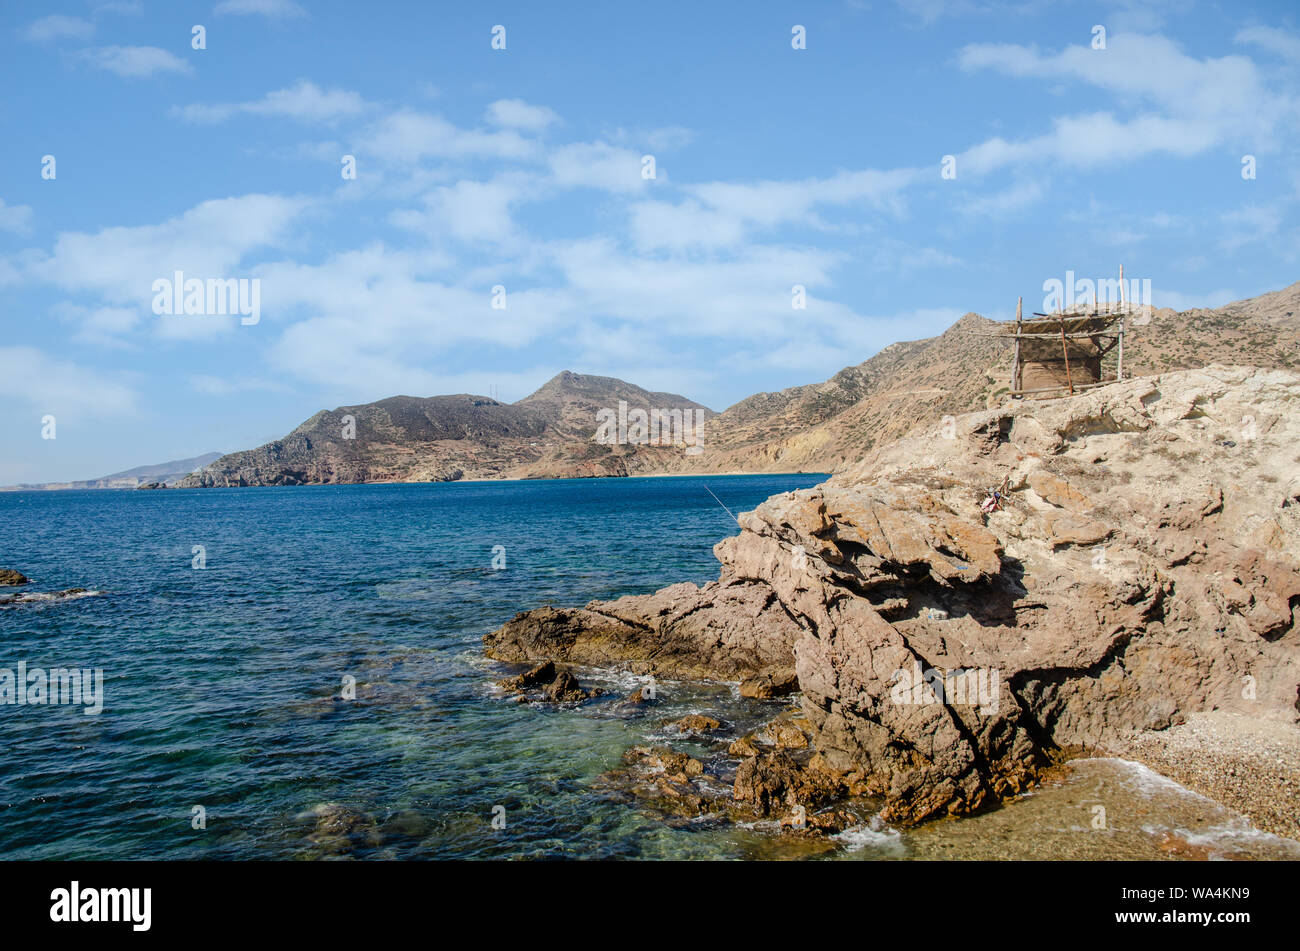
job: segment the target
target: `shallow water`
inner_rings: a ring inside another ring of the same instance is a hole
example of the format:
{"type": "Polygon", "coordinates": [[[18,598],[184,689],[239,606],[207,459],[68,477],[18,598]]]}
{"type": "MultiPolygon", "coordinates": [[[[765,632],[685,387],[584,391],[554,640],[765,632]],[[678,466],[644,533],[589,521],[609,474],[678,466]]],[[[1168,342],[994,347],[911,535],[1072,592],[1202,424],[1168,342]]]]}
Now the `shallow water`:
{"type": "MultiPolygon", "coordinates": [[[[1164,830],[1269,857],[1295,856],[1290,844],[1237,827],[1227,811],[1113,760],[1082,763],[1070,778],[989,815],[902,832],[866,825],[832,840],[813,840],[768,829],[697,823],[678,828],[612,797],[594,782],[633,743],[669,741],[700,756],[714,747],[663,733],[662,722],[702,709],[744,731],[783,707],[739,701],[733,687],[659,683],[659,704],[644,717],[628,718],[603,701],[570,710],[519,706],[491,687],[506,669],[482,657],[481,636],[519,611],[549,602],[568,605],[717,576],[711,546],[737,528],[704,486],[736,513],[779,491],[814,485],[822,476],[803,475],[145,492],[0,493],[0,566],[22,569],[40,592],[80,586],[103,593],[71,601],[34,601],[0,606],[0,666],[103,668],[105,703],[98,717],[71,706],[0,706],[0,856],[8,858],[279,858],[619,857],[690,858],[1168,857],[1157,844],[1164,830]],[[1094,831],[1084,799],[1105,781],[1109,829],[1094,831]],[[340,699],[345,677],[356,678],[356,700],[340,699]],[[194,546],[203,546],[206,568],[194,569],[194,546]],[[504,546],[505,569],[492,568],[497,545],[504,546]]],[[[588,671],[582,678],[626,695],[636,681],[588,671]]]]}

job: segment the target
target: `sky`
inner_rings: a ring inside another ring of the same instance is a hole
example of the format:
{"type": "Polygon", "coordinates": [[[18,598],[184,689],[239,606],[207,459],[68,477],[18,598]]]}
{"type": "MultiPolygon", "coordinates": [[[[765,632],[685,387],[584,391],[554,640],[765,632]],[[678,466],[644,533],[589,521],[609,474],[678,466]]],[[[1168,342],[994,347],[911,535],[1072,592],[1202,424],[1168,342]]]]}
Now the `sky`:
{"type": "Polygon", "coordinates": [[[822,380],[894,342],[936,335],[970,310],[999,320],[1042,307],[1046,282],[1075,277],[1149,279],[1156,307],[1214,306],[1300,281],[1300,6],[1279,2],[973,2],[969,0],[609,4],[350,2],[343,0],[5,0],[0,14],[0,346],[0,484],[85,479],[143,464],[252,447],[282,436],[318,410],[401,395],[482,394],[517,401],[563,369],[614,377],[723,408],[749,395],[822,380]],[[239,281],[258,292],[257,317],[163,312],[157,281],[239,281]]]}

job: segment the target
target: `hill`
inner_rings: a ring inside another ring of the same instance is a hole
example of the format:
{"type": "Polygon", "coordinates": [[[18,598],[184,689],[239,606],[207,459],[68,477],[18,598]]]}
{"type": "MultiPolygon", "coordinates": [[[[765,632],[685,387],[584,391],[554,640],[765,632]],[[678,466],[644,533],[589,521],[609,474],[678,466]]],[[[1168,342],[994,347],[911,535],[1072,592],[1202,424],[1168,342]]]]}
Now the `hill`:
{"type": "MultiPolygon", "coordinates": [[[[649,391],[614,378],[562,372],[520,402],[508,405],[482,396],[400,397],[318,413],[280,441],[225,457],[181,484],[198,486],[579,477],[735,472],[834,471],[855,461],[877,445],[929,427],[937,429],[949,416],[995,407],[1007,400],[1012,350],[1009,340],[986,336],[994,322],[970,312],[939,336],[889,345],[870,358],[821,382],[752,395],[717,414],[681,395],[649,391]],[[706,421],[698,455],[679,446],[606,444],[596,441],[597,413],[617,407],[621,400],[634,409],[701,410],[706,421]],[[354,419],[355,437],[345,437],[345,416],[354,419]]],[[[1125,378],[1225,363],[1283,369],[1300,365],[1300,282],[1284,289],[1212,309],[1162,310],[1130,320],[1125,346],[1125,378]]],[[[1108,356],[1104,373],[1113,377],[1115,354],[1108,356]]]]}
{"type": "Polygon", "coordinates": [[[157,464],[140,466],[94,479],[59,483],[26,484],[4,487],[0,487],[0,491],[82,489],[116,489],[135,488],[140,485],[154,483],[174,484],[221,457],[220,453],[212,452],[187,459],[171,461],[157,464]]]}
{"type": "Polygon", "coordinates": [[[634,458],[680,453],[672,448],[596,444],[597,414],[601,409],[617,409],[620,401],[647,409],[702,410],[707,418],[713,411],[680,395],[647,391],[618,379],[562,372],[520,402],[509,405],[487,397],[464,394],[423,398],[402,396],[317,413],[282,439],[254,449],[230,454],[181,483],[186,487],[449,481],[469,479],[607,476],[639,471],[648,462],[634,458]]]}

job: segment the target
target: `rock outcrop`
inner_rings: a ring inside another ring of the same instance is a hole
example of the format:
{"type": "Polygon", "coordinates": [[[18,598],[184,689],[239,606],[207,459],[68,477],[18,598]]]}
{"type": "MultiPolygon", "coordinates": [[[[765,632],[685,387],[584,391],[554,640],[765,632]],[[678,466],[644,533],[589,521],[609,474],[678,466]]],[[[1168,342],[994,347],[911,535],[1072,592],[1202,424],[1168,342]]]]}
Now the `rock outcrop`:
{"type": "Polygon", "coordinates": [[[583,688],[571,671],[558,669],[552,661],[546,661],[520,674],[499,681],[498,686],[508,693],[526,702],[578,703],[599,695],[599,689],[589,691],[583,688]]]}
{"type": "Polygon", "coordinates": [[[15,569],[0,569],[0,586],[19,586],[28,584],[30,579],[15,569]]]}
{"type": "Polygon", "coordinates": [[[640,674],[687,679],[735,680],[764,677],[789,684],[794,672],[793,646],[802,631],[793,617],[787,612],[772,589],[724,572],[724,579],[701,587],[688,583],[674,585],[650,595],[626,596],[609,602],[593,602],[580,609],[543,608],[522,613],[485,638],[488,656],[501,660],[523,662],[552,660],[591,666],[617,666],[640,674]]]}
{"type": "Polygon", "coordinates": [[[100,595],[102,591],[94,591],[81,587],[74,587],[67,589],[49,592],[26,591],[15,594],[0,595],[0,606],[31,603],[43,603],[73,600],[100,595]]]}
{"type": "MultiPolygon", "coordinates": [[[[787,676],[795,668],[821,771],[855,792],[883,796],[885,819],[904,822],[973,811],[1026,788],[1053,757],[1101,747],[1123,734],[1168,728],[1192,712],[1216,710],[1293,724],[1300,712],[1300,375],[1287,371],[1213,366],[1124,381],[1069,398],[1017,403],[956,418],[949,425],[884,446],[817,488],[775,496],[740,518],[742,532],[714,547],[722,567],[719,581],[569,609],[544,608],[520,615],[487,638],[490,655],[513,660],[555,659],[679,676],[735,680],[787,676]],[[1001,505],[982,505],[1000,487],[1001,505]]],[[[752,757],[770,776],[746,795],[771,796],[785,764],[778,751],[752,757]]]]}

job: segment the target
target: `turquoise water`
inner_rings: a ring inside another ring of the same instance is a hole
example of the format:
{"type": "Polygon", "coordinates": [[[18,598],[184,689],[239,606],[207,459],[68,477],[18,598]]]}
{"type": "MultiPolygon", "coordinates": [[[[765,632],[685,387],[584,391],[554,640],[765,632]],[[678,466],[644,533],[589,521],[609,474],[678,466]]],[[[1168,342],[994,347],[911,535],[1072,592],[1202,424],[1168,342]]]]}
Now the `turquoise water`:
{"type": "MultiPolygon", "coordinates": [[[[1043,788],[1022,803],[977,819],[935,823],[907,833],[869,825],[832,840],[812,841],[764,827],[703,823],[670,824],[602,791],[598,778],[634,743],[671,742],[699,757],[718,757],[718,745],[671,737],[662,724],[687,712],[707,711],[744,732],[778,712],[781,705],[739,701],[731,687],[659,683],[660,704],[644,716],[629,716],[603,700],[568,709],[520,706],[501,697],[491,684],[510,670],[483,658],[480,637],[518,611],[544,604],[569,605],[718,576],[711,546],[737,528],[705,486],[737,513],[773,494],[818,483],[821,475],[791,475],[225,490],[0,493],[0,566],[23,570],[37,592],[81,586],[101,593],[82,599],[0,605],[0,666],[103,668],[105,708],[97,717],[70,706],[0,706],[0,858],[248,859],[568,857],[683,858],[1167,857],[1155,843],[1168,830],[1260,857],[1297,855],[1291,844],[1255,833],[1220,808],[1115,761],[1090,761],[1077,780],[1043,788]],[[1084,809],[1105,782],[1115,818],[1105,836],[1092,833],[1084,809]],[[356,700],[339,699],[345,675],[356,680],[356,700]],[[194,569],[194,546],[203,546],[206,568],[194,569]],[[505,569],[491,566],[497,545],[504,546],[505,569]]],[[[637,681],[585,670],[582,680],[625,696],[637,681]]]]}

